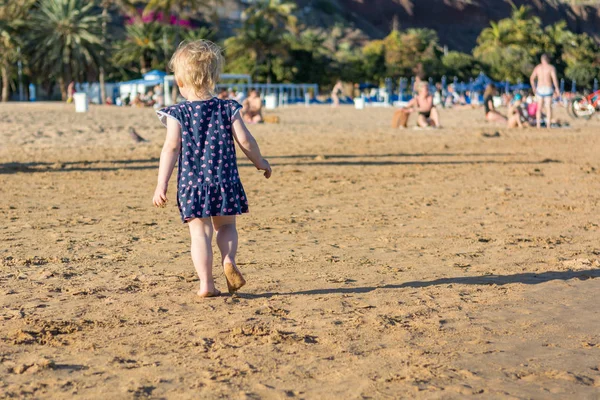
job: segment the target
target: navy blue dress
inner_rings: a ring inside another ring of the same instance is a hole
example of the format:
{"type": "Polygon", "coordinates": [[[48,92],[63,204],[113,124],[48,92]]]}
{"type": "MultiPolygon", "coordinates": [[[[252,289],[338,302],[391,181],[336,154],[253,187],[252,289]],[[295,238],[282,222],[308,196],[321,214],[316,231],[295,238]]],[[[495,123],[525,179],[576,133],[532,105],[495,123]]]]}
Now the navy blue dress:
{"type": "Polygon", "coordinates": [[[166,118],[174,118],[181,126],[182,141],[178,162],[178,205],[183,223],[195,218],[204,218],[214,216],[222,216],[237,215],[248,212],[248,201],[240,180],[236,159],[235,145],[232,130],[232,119],[242,106],[237,101],[214,99],[203,101],[188,101],[156,111],[162,123],[166,126],[166,118]]]}

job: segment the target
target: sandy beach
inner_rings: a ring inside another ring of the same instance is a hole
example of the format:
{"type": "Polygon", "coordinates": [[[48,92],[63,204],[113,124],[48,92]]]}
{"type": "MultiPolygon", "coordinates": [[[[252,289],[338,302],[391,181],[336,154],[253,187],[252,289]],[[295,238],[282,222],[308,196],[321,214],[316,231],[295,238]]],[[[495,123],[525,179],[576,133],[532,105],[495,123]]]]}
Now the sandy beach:
{"type": "MultiPolygon", "coordinates": [[[[238,295],[198,301],[194,294],[198,284],[189,254],[189,233],[179,219],[172,179],[168,208],[151,207],[164,130],[151,109],[92,107],[87,114],[75,114],[72,104],[0,104],[0,398],[75,399],[187,399],[210,398],[259,399],[455,399],[471,397],[490,399],[600,399],[600,276],[599,207],[600,197],[600,119],[573,121],[567,130],[509,130],[483,122],[483,110],[441,110],[443,130],[390,129],[391,109],[292,107],[274,111],[282,123],[251,127],[275,173],[269,182],[240,156],[242,179],[250,201],[251,213],[239,218],[240,245],[238,261],[248,283],[238,295]],[[148,142],[135,144],[127,134],[131,126],[148,142]]],[[[227,287],[216,256],[214,274],[221,291],[227,287]]]]}

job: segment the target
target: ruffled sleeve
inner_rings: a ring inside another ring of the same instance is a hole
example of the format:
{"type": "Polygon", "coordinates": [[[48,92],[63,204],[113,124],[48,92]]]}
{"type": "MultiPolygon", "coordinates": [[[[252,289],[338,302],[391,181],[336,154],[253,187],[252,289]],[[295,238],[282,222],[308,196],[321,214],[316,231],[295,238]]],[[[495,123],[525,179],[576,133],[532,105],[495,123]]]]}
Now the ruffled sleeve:
{"type": "Polygon", "coordinates": [[[227,109],[227,113],[230,119],[230,121],[232,121],[236,114],[242,109],[242,105],[237,102],[238,101],[233,100],[229,100],[226,105],[227,109]]]}
{"type": "Polygon", "coordinates": [[[171,118],[175,120],[181,125],[181,114],[179,109],[176,105],[174,106],[166,107],[160,110],[156,111],[158,117],[162,124],[166,127],[167,125],[167,118],[171,118]]]}

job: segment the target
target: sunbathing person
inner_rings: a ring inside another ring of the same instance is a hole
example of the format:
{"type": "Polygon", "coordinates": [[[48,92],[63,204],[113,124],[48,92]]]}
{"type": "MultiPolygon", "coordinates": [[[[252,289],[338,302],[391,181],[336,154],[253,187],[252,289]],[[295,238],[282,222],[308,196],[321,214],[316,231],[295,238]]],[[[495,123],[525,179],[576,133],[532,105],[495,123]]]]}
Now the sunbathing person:
{"type": "Polygon", "coordinates": [[[507,123],[508,118],[496,111],[494,104],[493,99],[497,92],[495,85],[489,84],[486,88],[484,94],[484,103],[485,117],[488,122],[492,122],[507,123]]]}
{"type": "Polygon", "coordinates": [[[409,101],[406,108],[401,109],[396,112],[393,118],[393,126],[396,127],[401,126],[406,128],[408,121],[408,115],[416,110],[418,113],[417,125],[422,128],[429,127],[440,128],[439,114],[433,103],[433,97],[429,91],[429,86],[427,82],[421,82],[418,87],[418,94],[409,101]]]}
{"type": "Polygon", "coordinates": [[[252,89],[249,94],[249,96],[245,99],[243,103],[242,116],[246,123],[254,124],[263,122],[262,109],[262,100],[255,89],[252,89]]]}
{"type": "Polygon", "coordinates": [[[523,107],[522,95],[517,93],[513,98],[508,104],[508,120],[507,122],[508,128],[524,128],[523,122],[527,122],[527,111],[523,107]]]}

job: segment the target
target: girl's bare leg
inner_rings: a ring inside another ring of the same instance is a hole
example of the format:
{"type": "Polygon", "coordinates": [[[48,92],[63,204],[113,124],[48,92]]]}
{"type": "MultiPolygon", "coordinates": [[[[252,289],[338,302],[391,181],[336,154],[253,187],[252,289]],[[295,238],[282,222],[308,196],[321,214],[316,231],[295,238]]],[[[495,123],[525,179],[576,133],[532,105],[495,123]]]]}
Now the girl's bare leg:
{"type": "Polygon", "coordinates": [[[213,255],[212,248],[213,227],[210,222],[210,218],[194,218],[188,222],[191,238],[191,253],[194,266],[200,280],[200,289],[197,294],[202,297],[211,297],[221,294],[215,287],[212,272],[213,255]]]}
{"type": "Polygon", "coordinates": [[[238,235],[236,227],[236,216],[219,216],[212,218],[214,228],[217,233],[216,241],[221,253],[223,265],[229,292],[232,293],[240,289],[246,283],[236,264],[235,259],[238,246],[238,235]]]}

